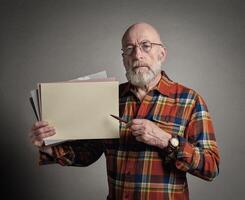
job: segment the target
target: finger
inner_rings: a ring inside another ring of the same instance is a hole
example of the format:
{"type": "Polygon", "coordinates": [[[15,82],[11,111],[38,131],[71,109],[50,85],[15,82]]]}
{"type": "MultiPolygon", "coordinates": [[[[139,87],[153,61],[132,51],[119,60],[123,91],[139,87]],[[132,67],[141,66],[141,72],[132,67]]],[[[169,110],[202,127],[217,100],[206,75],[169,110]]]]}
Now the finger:
{"type": "Polygon", "coordinates": [[[143,124],[145,119],[133,119],[132,122],[133,125],[139,125],[143,124]]]}
{"type": "Polygon", "coordinates": [[[41,140],[39,140],[41,139],[33,136],[31,138],[31,143],[35,146],[39,147],[42,146],[43,142],[45,141],[41,140]]]}
{"type": "Polygon", "coordinates": [[[141,119],[134,119],[132,120],[126,124],[126,128],[131,128],[132,125],[139,125],[143,123],[141,119]]]}
{"type": "Polygon", "coordinates": [[[54,127],[46,126],[41,128],[40,128],[33,132],[34,135],[37,136],[41,134],[46,133],[50,131],[55,131],[54,127]]]}
{"type": "Polygon", "coordinates": [[[34,145],[38,147],[44,146],[43,145],[44,141],[33,140],[32,144],[33,142],[33,146],[34,145]]]}
{"type": "Polygon", "coordinates": [[[46,138],[52,136],[56,134],[56,132],[52,131],[44,133],[43,133],[37,136],[36,139],[40,141],[41,141],[46,138]]]}
{"type": "Polygon", "coordinates": [[[133,130],[132,135],[137,137],[144,134],[144,132],[143,132],[139,130],[140,131],[134,131],[133,130]]]}
{"type": "Polygon", "coordinates": [[[31,138],[32,143],[36,146],[40,146],[39,145],[35,145],[41,143],[41,145],[44,141],[44,139],[53,135],[57,133],[53,132],[48,132],[37,136],[33,135],[30,136],[31,138]]]}
{"type": "Polygon", "coordinates": [[[130,128],[132,124],[132,121],[130,121],[126,124],[126,128],[130,128]]]}
{"type": "Polygon", "coordinates": [[[143,130],[145,128],[141,125],[131,125],[131,127],[130,127],[132,131],[141,130],[143,130]]]}
{"type": "Polygon", "coordinates": [[[144,140],[141,136],[137,136],[136,139],[136,140],[140,142],[144,142],[144,140]]]}
{"type": "Polygon", "coordinates": [[[35,130],[42,127],[48,126],[48,122],[44,121],[38,121],[34,123],[31,130],[35,130]]]}

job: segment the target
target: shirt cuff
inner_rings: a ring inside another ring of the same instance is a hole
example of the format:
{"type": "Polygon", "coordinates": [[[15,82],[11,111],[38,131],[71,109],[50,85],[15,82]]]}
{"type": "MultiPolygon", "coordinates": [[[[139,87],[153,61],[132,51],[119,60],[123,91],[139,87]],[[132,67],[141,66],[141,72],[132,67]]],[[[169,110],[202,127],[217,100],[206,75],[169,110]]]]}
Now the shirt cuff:
{"type": "Polygon", "coordinates": [[[39,165],[54,164],[55,162],[54,158],[50,155],[46,153],[39,150],[39,164],[38,162],[39,165]]]}
{"type": "Polygon", "coordinates": [[[53,155],[52,156],[46,153],[39,151],[40,155],[39,164],[40,165],[50,164],[57,163],[63,166],[73,165],[74,157],[75,157],[74,153],[72,149],[69,145],[65,145],[61,144],[59,145],[54,146],[50,147],[52,148],[53,155]]]}
{"type": "Polygon", "coordinates": [[[195,149],[196,147],[192,144],[187,141],[184,137],[178,136],[179,142],[180,142],[178,152],[177,151],[175,166],[179,169],[183,171],[187,171],[191,168],[195,168],[198,166],[199,160],[197,156],[195,156],[195,159],[193,159],[194,155],[196,155],[195,153],[195,149]]]}

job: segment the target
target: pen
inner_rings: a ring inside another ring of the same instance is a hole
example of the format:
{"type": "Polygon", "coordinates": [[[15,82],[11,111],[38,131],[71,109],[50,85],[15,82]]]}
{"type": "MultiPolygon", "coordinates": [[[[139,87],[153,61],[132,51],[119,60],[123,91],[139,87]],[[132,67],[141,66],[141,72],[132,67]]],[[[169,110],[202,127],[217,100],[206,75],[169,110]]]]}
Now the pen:
{"type": "Polygon", "coordinates": [[[117,116],[111,114],[110,116],[111,116],[120,121],[120,122],[129,123],[127,121],[117,116]]]}

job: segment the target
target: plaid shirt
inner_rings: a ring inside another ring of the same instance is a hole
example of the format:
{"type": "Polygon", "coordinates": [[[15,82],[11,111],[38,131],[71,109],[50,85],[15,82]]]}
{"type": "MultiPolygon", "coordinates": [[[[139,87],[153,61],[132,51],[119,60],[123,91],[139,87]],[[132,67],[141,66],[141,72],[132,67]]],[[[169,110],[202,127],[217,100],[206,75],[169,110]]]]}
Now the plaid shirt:
{"type": "Polygon", "coordinates": [[[219,173],[219,155],[214,133],[212,122],[204,100],[193,90],[172,81],[162,71],[162,77],[158,84],[141,101],[130,91],[131,85],[128,83],[121,84],[119,89],[120,93],[120,117],[128,121],[135,118],[142,118],[150,120],[165,131],[178,137],[180,144],[176,157],[168,160],[168,155],[165,151],[153,146],[138,142],[124,123],[120,123],[120,139],[92,140],[80,140],[64,143],[53,147],[54,157],[50,157],[43,153],[40,153],[40,164],[58,163],[64,166],[87,166],[93,163],[104,153],[106,158],[109,192],[107,199],[123,199],[144,200],[148,199],[169,200],[184,200],[189,199],[188,187],[187,183],[186,174],[188,172],[203,179],[211,181],[219,173]]]}

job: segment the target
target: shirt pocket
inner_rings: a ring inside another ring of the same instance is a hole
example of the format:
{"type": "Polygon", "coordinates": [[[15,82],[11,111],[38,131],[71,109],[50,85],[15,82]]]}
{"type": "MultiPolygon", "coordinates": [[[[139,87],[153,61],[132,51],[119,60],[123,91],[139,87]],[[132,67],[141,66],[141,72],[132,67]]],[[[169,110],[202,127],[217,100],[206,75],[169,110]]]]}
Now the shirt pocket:
{"type": "Polygon", "coordinates": [[[153,122],[159,127],[165,131],[171,134],[183,136],[182,137],[184,136],[185,126],[181,124],[177,123],[176,123],[169,121],[162,120],[162,118],[156,115],[154,115],[152,119],[153,122]]]}

